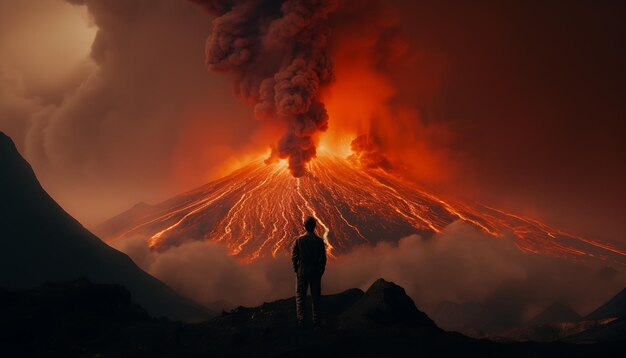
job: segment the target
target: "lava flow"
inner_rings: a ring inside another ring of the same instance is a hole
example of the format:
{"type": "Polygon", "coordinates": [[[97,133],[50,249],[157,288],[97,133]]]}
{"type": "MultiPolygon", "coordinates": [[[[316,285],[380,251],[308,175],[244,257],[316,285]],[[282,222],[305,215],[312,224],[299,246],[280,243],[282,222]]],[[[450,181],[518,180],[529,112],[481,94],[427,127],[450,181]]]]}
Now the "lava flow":
{"type": "Polygon", "coordinates": [[[523,251],[579,260],[591,257],[626,263],[626,253],[609,245],[558,230],[540,222],[480,204],[470,205],[438,197],[406,181],[380,170],[364,170],[345,158],[322,152],[316,160],[308,164],[308,176],[294,178],[289,172],[285,163],[264,164],[262,160],[253,162],[223,178],[153,206],[146,205],[138,206],[108,221],[100,227],[99,234],[109,243],[138,236],[146,239],[152,249],[159,251],[193,240],[211,240],[225,244],[231,253],[245,261],[288,253],[294,237],[299,235],[304,217],[313,216],[319,221],[318,230],[326,242],[329,255],[335,256],[349,252],[355,246],[399,239],[412,234],[418,234],[425,238],[432,237],[454,221],[461,220],[495,238],[510,233],[514,234],[516,245],[523,251]]]}

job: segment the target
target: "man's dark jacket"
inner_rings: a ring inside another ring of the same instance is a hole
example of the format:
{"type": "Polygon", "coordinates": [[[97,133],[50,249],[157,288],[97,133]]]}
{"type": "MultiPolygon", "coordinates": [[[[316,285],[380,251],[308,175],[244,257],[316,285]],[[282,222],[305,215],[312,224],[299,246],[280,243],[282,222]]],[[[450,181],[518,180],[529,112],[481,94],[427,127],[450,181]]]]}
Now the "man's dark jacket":
{"type": "Polygon", "coordinates": [[[325,272],[326,258],[326,253],[324,241],[314,233],[308,232],[307,233],[297,238],[292,251],[292,260],[294,271],[300,276],[304,275],[311,276],[321,275],[325,272]]]}

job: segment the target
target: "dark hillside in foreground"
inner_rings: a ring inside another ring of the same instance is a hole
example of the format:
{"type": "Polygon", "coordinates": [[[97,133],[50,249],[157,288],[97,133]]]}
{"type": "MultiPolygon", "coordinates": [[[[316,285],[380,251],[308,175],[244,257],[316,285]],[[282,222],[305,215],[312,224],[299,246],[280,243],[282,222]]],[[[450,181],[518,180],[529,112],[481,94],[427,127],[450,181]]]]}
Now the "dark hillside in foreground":
{"type": "Polygon", "coordinates": [[[365,293],[356,288],[322,298],[324,320],[320,330],[300,329],[296,327],[293,297],[268,303],[252,308],[241,307],[202,323],[191,324],[151,318],[142,308],[132,302],[129,292],[119,285],[92,284],[85,280],[46,285],[35,289],[11,292],[0,292],[0,314],[4,318],[0,323],[0,356],[58,356],[207,357],[390,357],[409,356],[444,357],[552,357],[625,356],[626,346],[624,339],[591,344],[559,343],[503,343],[469,338],[460,334],[446,332],[436,327],[428,317],[418,310],[401,287],[381,279],[375,282],[365,293]]]}
{"type": "Polygon", "coordinates": [[[29,164],[21,157],[11,139],[0,132],[0,246],[0,288],[12,290],[37,287],[47,281],[64,281],[85,277],[95,282],[120,284],[128,288],[136,300],[153,315],[179,319],[193,320],[208,318],[208,312],[200,306],[182,297],[158,280],[142,270],[126,255],[108,246],[63,210],[42,188],[29,164]]]}

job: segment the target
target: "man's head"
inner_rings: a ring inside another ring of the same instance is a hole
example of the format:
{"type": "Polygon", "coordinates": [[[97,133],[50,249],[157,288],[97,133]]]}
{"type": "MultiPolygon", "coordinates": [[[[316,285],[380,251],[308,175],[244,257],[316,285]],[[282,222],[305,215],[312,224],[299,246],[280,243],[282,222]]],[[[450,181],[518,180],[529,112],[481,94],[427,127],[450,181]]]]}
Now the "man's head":
{"type": "Polygon", "coordinates": [[[312,217],[308,217],[304,222],[304,226],[307,232],[314,232],[314,230],[316,226],[316,220],[312,217]]]}

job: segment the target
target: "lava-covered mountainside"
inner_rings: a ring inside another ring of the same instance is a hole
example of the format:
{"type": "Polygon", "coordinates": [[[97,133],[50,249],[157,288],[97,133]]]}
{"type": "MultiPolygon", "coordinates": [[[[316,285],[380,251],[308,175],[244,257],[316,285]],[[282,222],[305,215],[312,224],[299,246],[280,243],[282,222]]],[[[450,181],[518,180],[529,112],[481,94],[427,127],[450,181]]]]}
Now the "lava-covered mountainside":
{"type": "Polygon", "coordinates": [[[510,232],[515,235],[518,247],[525,251],[578,259],[591,255],[626,262],[626,253],[606,244],[556,229],[537,221],[478,204],[472,206],[455,201],[442,199],[406,181],[380,170],[363,170],[348,160],[328,154],[319,157],[310,164],[309,175],[301,178],[293,178],[284,165],[254,162],[223,178],[154,206],[140,205],[104,223],[96,230],[106,242],[110,242],[138,236],[144,237],[154,249],[163,250],[190,240],[212,240],[226,244],[233,255],[248,259],[288,252],[293,237],[297,235],[304,217],[309,215],[317,218],[330,255],[346,253],[355,245],[376,243],[385,240],[395,240],[411,234],[419,234],[425,237],[433,236],[454,221],[461,220],[494,237],[510,232]]]}
{"type": "Polygon", "coordinates": [[[623,356],[626,352],[623,326],[614,327],[608,340],[600,332],[595,334],[594,344],[559,343],[509,343],[475,339],[441,330],[423,313],[417,308],[401,287],[382,279],[377,280],[365,293],[358,288],[322,297],[322,325],[318,331],[307,327],[300,329],[296,326],[294,297],[284,299],[253,307],[240,307],[203,322],[192,324],[152,318],[139,306],[132,301],[129,291],[118,285],[93,284],[84,279],[62,283],[49,283],[34,289],[15,291],[0,291],[0,355],[8,357],[19,356],[61,356],[204,357],[208,356],[229,357],[396,357],[400,356],[475,357],[548,357],[623,356]]]}
{"type": "Polygon", "coordinates": [[[133,237],[143,237],[153,249],[161,251],[191,240],[212,240],[227,245],[232,255],[248,260],[266,256],[274,256],[288,251],[293,239],[299,232],[304,217],[312,216],[318,219],[320,232],[327,243],[327,249],[331,256],[345,253],[357,245],[397,240],[411,234],[431,237],[456,220],[461,220],[496,238],[510,232],[515,236],[517,246],[524,251],[582,260],[591,256],[626,263],[626,252],[603,243],[557,229],[537,221],[480,204],[467,204],[434,195],[406,180],[380,170],[365,170],[345,158],[326,153],[321,155],[309,164],[308,176],[297,178],[291,176],[285,165],[280,163],[266,164],[262,161],[255,161],[218,180],[155,205],[142,204],[105,222],[95,230],[108,243],[133,237]]]}

